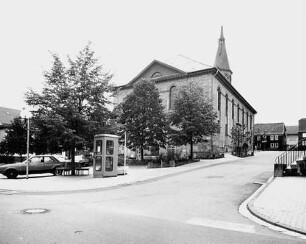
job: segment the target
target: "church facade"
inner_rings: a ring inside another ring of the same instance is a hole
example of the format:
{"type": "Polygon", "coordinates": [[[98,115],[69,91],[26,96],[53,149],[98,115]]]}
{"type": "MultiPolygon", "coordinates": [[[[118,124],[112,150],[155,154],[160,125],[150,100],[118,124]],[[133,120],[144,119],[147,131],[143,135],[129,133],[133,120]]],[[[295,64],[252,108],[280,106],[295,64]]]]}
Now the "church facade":
{"type": "Polygon", "coordinates": [[[206,142],[200,143],[194,146],[194,150],[195,154],[211,150],[212,148],[223,151],[232,151],[231,128],[235,125],[244,125],[246,134],[250,135],[244,142],[244,147],[252,148],[252,133],[256,111],[238,91],[232,86],[232,72],[230,68],[225,45],[225,39],[223,35],[223,29],[221,29],[221,34],[219,40],[218,48],[214,65],[210,66],[196,61],[183,56],[182,55],[171,60],[163,61],[154,60],[132,80],[127,84],[117,88],[114,100],[115,105],[121,103],[124,99],[132,90],[135,83],[142,79],[149,79],[154,81],[158,89],[165,108],[165,112],[170,112],[173,108],[174,102],[178,88],[182,85],[189,83],[196,83],[203,87],[205,92],[203,95],[213,102],[214,109],[217,111],[220,125],[220,130],[219,134],[212,137],[207,138],[206,142]]]}

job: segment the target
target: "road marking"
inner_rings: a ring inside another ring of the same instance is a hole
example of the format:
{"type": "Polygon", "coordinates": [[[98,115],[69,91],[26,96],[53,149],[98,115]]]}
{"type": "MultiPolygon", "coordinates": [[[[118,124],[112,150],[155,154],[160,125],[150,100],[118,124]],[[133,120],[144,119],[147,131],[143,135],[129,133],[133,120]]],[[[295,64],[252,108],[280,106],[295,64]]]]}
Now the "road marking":
{"type": "Polygon", "coordinates": [[[192,218],[188,220],[185,223],[189,224],[194,225],[209,227],[215,228],[228,230],[240,232],[251,233],[255,233],[255,227],[251,225],[247,225],[236,223],[228,222],[217,220],[206,219],[198,218],[192,218]]]}

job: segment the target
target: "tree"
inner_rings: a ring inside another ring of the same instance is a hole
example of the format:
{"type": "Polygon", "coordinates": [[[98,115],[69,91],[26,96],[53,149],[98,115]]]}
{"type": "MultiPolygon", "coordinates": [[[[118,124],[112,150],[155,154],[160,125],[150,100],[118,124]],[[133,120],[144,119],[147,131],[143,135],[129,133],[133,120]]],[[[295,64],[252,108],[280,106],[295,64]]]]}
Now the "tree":
{"type": "Polygon", "coordinates": [[[192,83],[187,84],[179,88],[178,93],[176,99],[174,103],[174,108],[170,116],[170,122],[173,128],[171,136],[173,142],[178,145],[182,145],[189,144],[191,149],[190,159],[194,158],[193,157],[193,144],[203,141],[203,136],[211,136],[214,134],[219,132],[219,124],[216,120],[217,118],[217,114],[214,110],[211,101],[207,100],[204,92],[203,88],[196,84],[192,83]]]}
{"type": "Polygon", "coordinates": [[[5,155],[15,154],[15,153],[20,155],[22,158],[22,154],[26,153],[27,137],[27,133],[26,122],[22,119],[19,117],[15,118],[9,128],[5,131],[6,133],[4,140],[0,142],[0,153],[7,154],[5,155]]]}
{"type": "Polygon", "coordinates": [[[103,127],[110,113],[106,106],[109,102],[106,96],[107,93],[111,91],[110,81],[113,75],[108,72],[104,71],[102,66],[98,64],[98,60],[94,56],[94,51],[91,50],[90,43],[79,53],[74,61],[68,56],[68,67],[65,66],[57,54],[52,54],[53,59],[53,63],[50,71],[43,72],[45,80],[42,92],[38,93],[32,90],[26,93],[26,100],[27,104],[36,108],[35,112],[32,119],[36,124],[38,128],[36,134],[39,139],[43,135],[47,143],[47,147],[55,149],[60,147],[70,150],[72,162],[72,174],[74,174],[75,165],[74,161],[75,147],[92,146],[94,134],[103,132],[103,127]]]}
{"type": "Polygon", "coordinates": [[[155,86],[154,82],[146,80],[141,80],[135,84],[133,90],[116,109],[117,113],[119,110],[120,117],[119,122],[125,125],[125,129],[128,135],[127,146],[131,149],[139,148],[141,153],[141,160],[144,160],[144,149],[149,149],[150,146],[157,147],[164,147],[166,142],[166,129],[167,127],[166,118],[163,111],[164,109],[162,102],[159,96],[159,91],[155,86]]]}
{"type": "MultiPolygon", "coordinates": [[[[247,143],[247,141],[251,141],[251,133],[249,132],[245,132],[245,125],[243,125],[237,124],[233,126],[231,130],[231,135],[232,143],[234,150],[239,157],[243,156],[242,153],[242,148],[244,143],[247,143]]],[[[245,151],[244,153],[246,153],[245,151]]]]}

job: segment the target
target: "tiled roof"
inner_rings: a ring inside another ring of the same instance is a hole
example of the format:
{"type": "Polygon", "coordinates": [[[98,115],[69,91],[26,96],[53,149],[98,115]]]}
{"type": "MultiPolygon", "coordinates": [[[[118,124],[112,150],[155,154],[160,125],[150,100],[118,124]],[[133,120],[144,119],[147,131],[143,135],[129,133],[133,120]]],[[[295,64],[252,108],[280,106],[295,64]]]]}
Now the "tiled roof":
{"type": "Polygon", "coordinates": [[[289,134],[292,135],[296,135],[294,134],[298,135],[298,126],[297,125],[295,126],[286,126],[288,136],[289,134]]]}
{"type": "Polygon", "coordinates": [[[19,116],[20,116],[20,114],[21,110],[13,109],[2,107],[0,107],[0,125],[6,125],[10,124],[13,119],[19,116]]]}
{"type": "Polygon", "coordinates": [[[176,56],[175,56],[165,60],[158,60],[160,61],[171,66],[181,70],[187,73],[202,70],[211,68],[214,67],[197,61],[182,55],[178,55],[176,56]]]}
{"type": "Polygon", "coordinates": [[[267,135],[272,134],[283,134],[285,132],[286,128],[284,123],[268,123],[264,124],[254,124],[254,133],[255,135],[262,134],[266,133],[267,135]]]}

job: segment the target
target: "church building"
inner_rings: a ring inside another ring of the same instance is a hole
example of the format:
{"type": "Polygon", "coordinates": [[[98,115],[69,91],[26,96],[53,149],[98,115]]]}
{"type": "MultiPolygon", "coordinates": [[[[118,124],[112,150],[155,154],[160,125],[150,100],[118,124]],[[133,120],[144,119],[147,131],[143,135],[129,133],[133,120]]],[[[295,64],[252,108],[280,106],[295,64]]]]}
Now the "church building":
{"type": "Polygon", "coordinates": [[[200,143],[194,146],[194,152],[195,154],[211,150],[211,144],[215,150],[217,149],[223,152],[232,151],[231,128],[235,125],[240,125],[245,131],[243,132],[250,136],[245,138],[243,147],[252,149],[252,144],[254,117],[257,112],[235,88],[232,83],[232,72],[230,68],[225,43],[225,39],[223,33],[223,28],[221,28],[221,34],[219,40],[217,52],[214,65],[212,66],[204,64],[181,55],[174,59],[165,61],[154,60],[146,67],[134,78],[130,82],[125,85],[117,87],[117,91],[114,100],[115,104],[121,103],[126,95],[128,95],[133,89],[133,85],[142,79],[146,79],[153,80],[158,89],[165,108],[165,112],[172,111],[177,91],[180,86],[189,83],[196,83],[200,85],[204,88],[205,94],[211,100],[216,111],[217,111],[221,129],[218,135],[213,136],[213,138],[208,137],[205,143],[200,143]]]}

